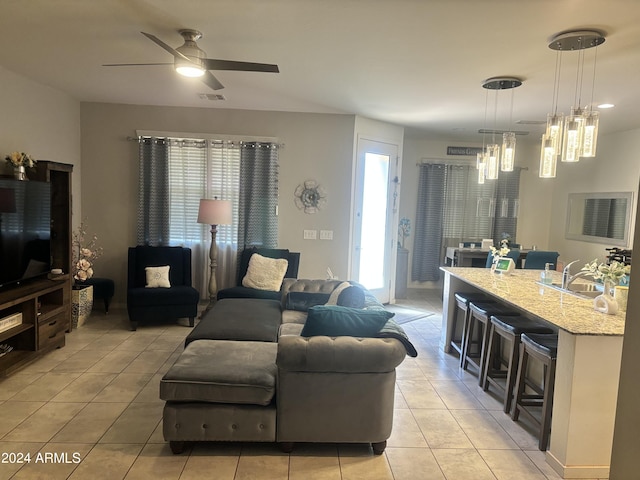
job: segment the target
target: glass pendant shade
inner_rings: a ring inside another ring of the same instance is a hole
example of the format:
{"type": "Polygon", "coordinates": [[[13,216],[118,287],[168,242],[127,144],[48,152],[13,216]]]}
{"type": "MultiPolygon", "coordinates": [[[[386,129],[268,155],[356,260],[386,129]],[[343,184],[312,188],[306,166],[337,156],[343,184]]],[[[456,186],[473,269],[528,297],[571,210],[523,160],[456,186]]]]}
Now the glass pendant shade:
{"type": "Polygon", "coordinates": [[[547,114],[547,121],[546,134],[551,141],[551,145],[557,156],[560,152],[560,150],[563,131],[563,122],[564,118],[562,113],[558,114],[547,114]]]}
{"type": "Polygon", "coordinates": [[[566,162],[578,162],[582,152],[582,146],[584,134],[584,125],[585,121],[580,108],[572,109],[570,115],[565,118],[563,143],[561,161],[566,162]]]}
{"type": "Polygon", "coordinates": [[[556,176],[557,156],[555,148],[553,146],[553,141],[546,133],[542,137],[541,155],[540,159],[539,176],[541,178],[555,178],[556,176]]]}
{"type": "Polygon", "coordinates": [[[595,157],[596,155],[597,138],[598,134],[599,118],[599,113],[589,110],[584,113],[584,132],[582,146],[582,157],[595,157]]]}
{"type": "Polygon", "coordinates": [[[496,144],[491,144],[487,146],[486,155],[486,178],[494,180],[494,179],[498,179],[500,150],[500,146],[496,144]]]}
{"type": "Polygon", "coordinates": [[[507,172],[513,171],[514,167],[515,157],[516,140],[516,136],[514,132],[504,132],[503,135],[502,153],[501,164],[501,170],[507,172]]]}
{"type": "Polygon", "coordinates": [[[485,182],[486,164],[484,163],[480,163],[478,167],[478,184],[484,184],[485,182]]]}
{"type": "Polygon", "coordinates": [[[477,153],[476,168],[479,169],[481,168],[481,165],[484,169],[484,150],[483,152],[477,153]]]}

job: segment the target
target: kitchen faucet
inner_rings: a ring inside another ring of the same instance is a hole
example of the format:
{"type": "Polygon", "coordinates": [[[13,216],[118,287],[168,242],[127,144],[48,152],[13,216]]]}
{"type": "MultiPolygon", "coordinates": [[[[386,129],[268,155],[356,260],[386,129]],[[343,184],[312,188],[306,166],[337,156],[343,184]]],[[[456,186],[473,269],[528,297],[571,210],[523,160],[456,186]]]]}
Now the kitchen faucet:
{"type": "Polygon", "coordinates": [[[570,275],[570,269],[571,265],[575,263],[580,261],[579,259],[573,261],[569,263],[563,268],[562,279],[562,289],[568,290],[571,284],[578,278],[586,276],[593,276],[592,272],[588,271],[580,271],[574,275],[570,275]]]}

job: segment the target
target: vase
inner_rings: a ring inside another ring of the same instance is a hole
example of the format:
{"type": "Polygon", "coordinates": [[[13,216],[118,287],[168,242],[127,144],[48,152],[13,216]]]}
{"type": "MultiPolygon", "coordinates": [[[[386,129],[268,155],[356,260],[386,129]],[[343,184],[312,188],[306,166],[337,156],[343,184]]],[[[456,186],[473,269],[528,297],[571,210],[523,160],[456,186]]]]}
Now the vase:
{"type": "Polygon", "coordinates": [[[614,297],[618,305],[620,311],[627,311],[628,293],[628,286],[615,286],[614,297]]]}
{"type": "Polygon", "coordinates": [[[83,325],[91,313],[93,305],[93,286],[84,286],[74,285],[72,289],[72,328],[76,328],[83,325]]]}
{"type": "Polygon", "coordinates": [[[612,295],[614,283],[609,280],[604,280],[604,286],[603,293],[594,298],[594,309],[602,313],[613,315],[617,313],[619,308],[616,299],[612,295]]]}
{"type": "Polygon", "coordinates": [[[27,176],[26,175],[26,170],[24,166],[15,166],[14,169],[14,177],[18,180],[24,181],[28,180],[27,176]]]}

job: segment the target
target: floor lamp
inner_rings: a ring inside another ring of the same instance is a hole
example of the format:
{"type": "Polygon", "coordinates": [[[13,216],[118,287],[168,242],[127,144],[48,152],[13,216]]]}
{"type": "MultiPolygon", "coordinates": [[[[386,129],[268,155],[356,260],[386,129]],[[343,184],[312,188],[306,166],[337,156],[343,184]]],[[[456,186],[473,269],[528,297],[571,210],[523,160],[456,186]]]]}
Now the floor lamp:
{"type": "Polygon", "coordinates": [[[197,223],[212,225],[211,226],[210,269],[210,276],[208,290],[210,300],[205,312],[209,310],[216,301],[217,291],[216,275],[217,261],[217,249],[216,238],[218,225],[232,224],[232,207],[231,202],[227,200],[209,199],[200,199],[197,223]]]}

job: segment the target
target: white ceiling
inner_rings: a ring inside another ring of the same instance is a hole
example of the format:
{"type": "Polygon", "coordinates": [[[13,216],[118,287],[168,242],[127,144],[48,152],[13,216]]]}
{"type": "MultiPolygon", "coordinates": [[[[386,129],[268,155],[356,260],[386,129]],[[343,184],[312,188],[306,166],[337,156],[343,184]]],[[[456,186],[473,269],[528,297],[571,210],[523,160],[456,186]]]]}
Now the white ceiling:
{"type": "MultiPolygon", "coordinates": [[[[509,123],[511,91],[499,91],[496,111],[494,92],[489,93],[489,119],[485,122],[486,90],[480,87],[483,80],[496,76],[518,76],[524,84],[513,92],[513,121],[544,120],[551,109],[556,53],[547,47],[551,36],[566,30],[590,28],[605,31],[606,42],[597,49],[597,70],[593,103],[612,102],[616,108],[601,112],[601,131],[608,132],[640,128],[640,0],[177,0],[1,0],[0,11],[0,66],[65,92],[81,101],[218,108],[355,114],[404,126],[411,135],[438,136],[453,140],[481,141],[478,128],[494,126],[505,129],[509,123]],[[227,87],[220,91],[227,99],[216,102],[199,98],[199,93],[215,93],[199,81],[178,76],[170,66],[104,67],[105,63],[172,62],[171,55],[142,35],[140,31],[151,33],[176,48],[182,44],[179,28],[195,28],[204,34],[198,45],[212,58],[279,64],[280,74],[222,71],[213,73],[227,87]]],[[[561,55],[562,63],[558,110],[567,113],[574,101],[578,58],[576,51],[561,55]]],[[[582,106],[591,102],[594,50],[586,50],[582,106]]],[[[525,139],[538,141],[543,127],[517,124],[514,128],[531,132],[525,139]]]]}

